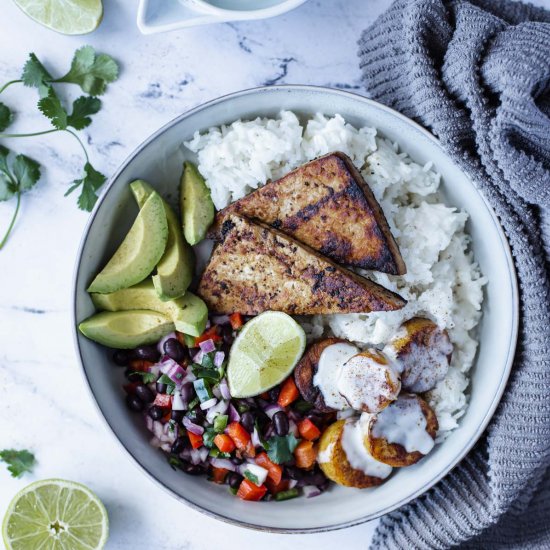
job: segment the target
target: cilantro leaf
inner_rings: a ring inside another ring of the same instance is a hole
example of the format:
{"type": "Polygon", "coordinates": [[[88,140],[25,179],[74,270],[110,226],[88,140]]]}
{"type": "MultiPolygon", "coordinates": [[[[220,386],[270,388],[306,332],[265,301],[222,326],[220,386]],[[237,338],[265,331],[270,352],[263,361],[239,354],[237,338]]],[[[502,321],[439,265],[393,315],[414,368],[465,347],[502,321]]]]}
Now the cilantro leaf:
{"type": "Polygon", "coordinates": [[[29,58],[25,64],[21,78],[25,86],[38,88],[41,97],[47,96],[50,88],[50,82],[52,81],[52,77],[39,60],[34,53],[29,54],[29,58]]]}
{"type": "Polygon", "coordinates": [[[12,166],[14,174],[18,182],[19,191],[26,191],[32,188],[40,178],[41,172],[39,163],[28,157],[22,154],[16,156],[12,166]]]}
{"type": "Polygon", "coordinates": [[[84,178],[74,180],[73,184],[64,195],[67,196],[79,187],[82,187],[81,193],[77,201],[79,208],[88,212],[92,210],[97,200],[97,190],[102,186],[106,179],[104,175],[93,168],[93,166],[87,161],[84,167],[84,178]]]}
{"type": "Polygon", "coordinates": [[[26,472],[31,472],[36,461],[33,454],[26,450],[18,450],[11,449],[0,451],[0,460],[4,461],[8,465],[8,469],[12,477],[21,477],[26,472]]]}
{"type": "Polygon", "coordinates": [[[84,46],[76,51],[73,58],[69,72],[61,78],[54,81],[57,82],[71,83],[79,85],[83,91],[92,95],[99,95],[104,94],[107,84],[116,80],[118,76],[118,66],[112,57],[105,54],[96,55],[95,50],[90,46],[84,46]]]}
{"type": "Polygon", "coordinates": [[[63,130],[67,128],[68,124],[68,115],[59,98],[53,89],[54,88],[50,88],[47,96],[42,98],[38,103],[38,108],[51,122],[54,127],[59,130],[63,130]]]}
{"type": "Polygon", "coordinates": [[[77,130],[80,130],[90,125],[92,121],[90,115],[96,114],[101,109],[101,101],[97,98],[89,96],[81,96],[73,102],[73,109],[71,114],[67,118],[67,125],[71,126],[77,130]]]}
{"type": "Polygon", "coordinates": [[[293,455],[292,454],[299,442],[299,440],[292,433],[285,436],[274,436],[269,438],[268,442],[267,454],[272,461],[277,464],[282,464],[287,462],[292,459],[293,455]]]}
{"type": "Polygon", "coordinates": [[[9,170],[8,165],[8,157],[11,151],[4,146],[0,145],[0,170],[9,180],[13,179],[9,170]]]}
{"type": "Polygon", "coordinates": [[[12,182],[7,179],[4,175],[0,175],[0,201],[6,201],[12,198],[16,192],[16,189],[12,182]]]}
{"type": "Polygon", "coordinates": [[[0,132],[5,130],[13,121],[13,112],[4,104],[0,102],[0,132]]]}
{"type": "Polygon", "coordinates": [[[134,375],[138,375],[142,377],[142,380],[144,384],[149,384],[156,381],[157,379],[157,375],[153,373],[149,372],[135,371],[129,374],[134,375]]]}

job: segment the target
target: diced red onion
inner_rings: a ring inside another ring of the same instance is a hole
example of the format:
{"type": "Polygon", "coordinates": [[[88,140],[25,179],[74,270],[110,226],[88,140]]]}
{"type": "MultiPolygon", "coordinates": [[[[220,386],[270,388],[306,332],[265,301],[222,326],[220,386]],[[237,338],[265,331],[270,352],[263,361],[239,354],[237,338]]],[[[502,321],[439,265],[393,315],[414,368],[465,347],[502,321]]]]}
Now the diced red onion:
{"type": "Polygon", "coordinates": [[[153,426],[153,430],[152,430],[154,434],[158,439],[162,439],[162,435],[164,435],[164,431],[163,426],[160,422],[156,421],[154,421],[153,426]]]}
{"type": "Polygon", "coordinates": [[[202,462],[201,457],[201,455],[198,449],[192,449],[190,455],[190,459],[193,465],[197,465],[201,463],[202,462]]]}
{"type": "Polygon", "coordinates": [[[178,411],[182,411],[187,409],[187,403],[184,401],[180,392],[176,392],[173,397],[172,402],[172,410],[178,411]]]}
{"type": "Polygon", "coordinates": [[[301,420],[301,416],[295,411],[292,409],[291,408],[288,412],[289,419],[295,422],[299,422],[301,420]]]}
{"type": "Polygon", "coordinates": [[[207,410],[212,407],[216,405],[218,401],[216,398],[212,398],[200,404],[201,411],[202,410],[207,410]]]}
{"type": "Polygon", "coordinates": [[[220,399],[222,396],[221,391],[219,387],[220,386],[216,386],[212,388],[212,392],[214,396],[218,399],[220,399]]]}
{"type": "Polygon", "coordinates": [[[292,433],[295,437],[299,437],[299,430],[295,422],[291,420],[289,422],[289,433],[292,433]]]}
{"type": "Polygon", "coordinates": [[[157,349],[162,356],[165,352],[164,351],[164,346],[167,341],[171,339],[177,339],[177,336],[175,332],[171,332],[160,340],[157,345],[157,349]]]}
{"type": "Polygon", "coordinates": [[[212,339],[208,339],[208,340],[201,342],[200,342],[199,346],[202,352],[205,353],[210,353],[215,351],[216,349],[215,343],[212,339]]]}
{"type": "Polygon", "coordinates": [[[234,404],[230,404],[229,407],[229,414],[228,414],[230,422],[239,422],[241,418],[240,415],[237,410],[233,405],[234,404]]]}
{"type": "Polygon", "coordinates": [[[201,364],[203,356],[203,354],[202,350],[198,349],[200,350],[192,357],[193,362],[199,364],[201,364]]]}
{"type": "Polygon", "coordinates": [[[211,321],[209,320],[211,319],[207,319],[206,325],[205,328],[206,330],[210,328],[212,325],[211,321]]]}
{"type": "Polygon", "coordinates": [[[183,459],[186,460],[190,460],[191,454],[191,448],[187,447],[181,452],[179,456],[183,459]]]}
{"type": "Polygon", "coordinates": [[[193,373],[191,369],[188,369],[187,373],[183,379],[181,381],[182,385],[192,382],[196,380],[196,376],[193,373]]]}
{"type": "Polygon", "coordinates": [[[171,444],[168,442],[164,442],[166,443],[162,443],[160,448],[164,451],[166,452],[170,452],[171,450],[171,444]]]}
{"type": "Polygon", "coordinates": [[[215,367],[220,368],[222,365],[225,358],[225,353],[222,351],[217,351],[214,356],[214,358],[213,362],[215,367]]]}
{"type": "Polygon", "coordinates": [[[184,416],[183,421],[182,421],[184,426],[187,430],[195,435],[202,435],[204,432],[204,428],[192,422],[188,417],[184,416]]]}
{"type": "Polygon", "coordinates": [[[303,493],[306,498],[310,498],[314,497],[319,496],[322,492],[318,487],[310,485],[308,485],[303,487],[303,493]]]}
{"type": "Polygon", "coordinates": [[[290,479],[289,482],[289,489],[295,488],[298,482],[298,481],[294,479],[290,479]]]}
{"type": "Polygon", "coordinates": [[[253,434],[252,432],[251,439],[252,443],[255,447],[260,446],[262,446],[259,436],[258,431],[256,427],[254,427],[253,434]]]}
{"type": "Polygon", "coordinates": [[[212,321],[217,325],[222,325],[229,324],[230,320],[228,315],[216,315],[212,316],[212,321]]]}
{"type": "Polygon", "coordinates": [[[148,368],[148,372],[157,376],[160,374],[160,370],[161,368],[159,364],[155,364],[148,368]]]}
{"type": "Polygon", "coordinates": [[[221,468],[235,472],[239,469],[239,468],[228,459],[212,458],[210,460],[210,464],[216,468],[221,468]]]}
{"type": "Polygon", "coordinates": [[[209,449],[205,447],[199,449],[200,456],[201,460],[201,462],[205,462],[207,460],[209,453],[209,449]]]}
{"type": "Polygon", "coordinates": [[[153,419],[148,415],[146,415],[145,418],[145,423],[148,430],[151,431],[153,430],[153,419]]]}
{"type": "Polygon", "coordinates": [[[227,400],[231,399],[231,396],[228,384],[226,379],[224,377],[220,382],[219,386],[222,397],[227,400]]]}
{"type": "Polygon", "coordinates": [[[222,414],[225,414],[228,408],[229,402],[224,400],[221,400],[214,406],[209,409],[207,413],[206,418],[209,423],[213,423],[215,417],[222,414]]]}
{"type": "Polygon", "coordinates": [[[150,439],[150,445],[156,448],[160,448],[162,444],[160,440],[156,437],[154,437],[150,439]]]}
{"type": "Polygon", "coordinates": [[[278,405],[273,403],[269,403],[264,407],[264,411],[270,419],[272,419],[276,412],[284,410],[278,405]]]}
{"type": "Polygon", "coordinates": [[[186,374],[186,370],[174,361],[169,368],[163,371],[171,380],[177,384],[181,384],[186,374]]]}
{"type": "Polygon", "coordinates": [[[159,362],[160,367],[160,371],[165,374],[167,374],[170,370],[170,369],[180,365],[177,362],[170,358],[168,358],[160,363],[159,362]]]}

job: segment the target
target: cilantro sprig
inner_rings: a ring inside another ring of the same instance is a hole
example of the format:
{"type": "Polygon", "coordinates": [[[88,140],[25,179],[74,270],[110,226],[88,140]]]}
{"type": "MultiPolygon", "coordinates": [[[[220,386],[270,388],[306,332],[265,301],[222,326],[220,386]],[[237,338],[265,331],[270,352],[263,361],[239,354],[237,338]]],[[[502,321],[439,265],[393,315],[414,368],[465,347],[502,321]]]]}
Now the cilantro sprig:
{"type": "MultiPolygon", "coordinates": [[[[20,79],[9,81],[0,88],[0,94],[11,86],[19,83],[37,90],[39,95],[38,109],[50,121],[52,128],[36,132],[20,134],[3,133],[14,120],[14,114],[8,106],[0,101],[0,138],[12,138],[31,137],[60,132],[68,133],[76,139],[82,149],[85,159],[82,177],[75,179],[65,194],[65,197],[79,188],[80,192],[77,202],[79,208],[90,212],[98,198],[97,193],[107,178],[91,164],[86,148],[76,132],[88,127],[92,122],[92,118],[101,108],[101,101],[97,96],[104,93],[108,84],[117,80],[119,70],[116,61],[107,54],[97,54],[91,46],[84,46],[77,50],[73,57],[69,71],[61,77],[54,77],[34,53],[29,54],[20,79]],[[54,85],[69,84],[77,85],[86,95],[79,96],[68,108],[59,96],[54,85]]],[[[6,201],[16,197],[16,207],[6,233],[0,242],[0,250],[4,246],[13,228],[20,208],[21,194],[33,187],[40,178],[40,165],[34,160],[22,155],[16,155],[9,168],[8,162],[9,150],[2,146],[0,162],[0,201],[6,201]]]]}
{"type": "Polygon", "coordinates": [[[26,450],[7,449],[0,451],[0,460],[4,462],[8,465],[8,470],[13,478],[21,477],[25,472],[31,472],[36,462],[34,455],[30,452],[26,450]]]}
{"type": "Polygon", "coordinates": [[[271,461],[277,464],[283,464],[291,460],[293,456],[293,452],[297,446],[300,440],[296,438],[292,433],[285,436],[274,436],[270,437],[267,443],[267,453],[271,461]]]}

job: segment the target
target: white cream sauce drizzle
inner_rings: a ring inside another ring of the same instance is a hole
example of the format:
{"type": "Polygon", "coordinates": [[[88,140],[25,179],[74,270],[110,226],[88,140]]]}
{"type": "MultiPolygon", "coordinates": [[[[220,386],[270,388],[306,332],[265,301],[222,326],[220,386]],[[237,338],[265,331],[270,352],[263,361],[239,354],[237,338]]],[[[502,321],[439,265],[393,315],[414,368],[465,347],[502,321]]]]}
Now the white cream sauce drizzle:
{"type": "Polygon", "coordinates": [[[350,465],[355,469],[363,471],[366,475],[383,479],[389,476],[392,470],[392,467],[373,458],[367,450],[364,440],[367,433],[369,423],[372,415],[365,413],[356,421],[348,420],[343,429],[341,444],[350,465]]]}
{"type": "Polygon", "coordinates": [[[371,435],[376,438],[385,438],[388,442],[402,445],[408,453],[418,451],[424,455],[428,454],[434,446],[434,441],[427,431],[427,422],[417,397],[412,395],[401,395],[399,398],[382,411],[376,415],[376,419],[371,428],[371,435]]]}
{"type": "Polygon", "coordinates": [[[324,349],[319,359],[317,371],[314,377],[313,382],[315,386],[319,387],[326,405],[336,410],[340,410],[349,409],[349,405],[345,398],[339,392],[337,386],[337,381],[343,366],[352,356],[358,354],[359,350],[355,345],[344,343],[338,343],[329,346],[324,349]]]}

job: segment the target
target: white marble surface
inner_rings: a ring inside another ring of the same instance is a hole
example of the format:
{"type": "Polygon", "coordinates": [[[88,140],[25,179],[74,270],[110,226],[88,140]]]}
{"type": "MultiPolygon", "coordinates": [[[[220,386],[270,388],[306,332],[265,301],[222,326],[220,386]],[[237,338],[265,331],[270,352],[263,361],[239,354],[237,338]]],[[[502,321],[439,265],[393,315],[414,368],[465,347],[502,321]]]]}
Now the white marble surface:
{"type": "MultiPolygon", "coordinates": [[[[110,549],[205,550],[219,545],[228,550],[240,548],[327,550],[336,546],[354,549],[367,547],[376,522],[341,531],[312,535],[288,536],[251,532],[215,521],[173,500],[134,468],[102,422],[84,386],[73,348],[70,312],[73,262],[88,214],[77,210],[74,197],[62,197],[70,181],[79,175],[81,163],[80,151],[68,135],[4,141],[5,145],[39,159],[44,167],[43,178],[32,192],[24,196],[21,213],[10,242],[0,254],[0,448],[30,448],[39,460],[33,475],[14,481],[0,465],[0,517],[15,492],[34,479],[61,477],[85,483],[96,491],[108,507],[111,524],[110,549]]],[[[388,6],[390,0],[311,0],[293,12],[271,20],[217,25],[145,37],[138,33],[135,23],[136,2],[125,0],[107,1],[104,20],[98,31],[86,37],[64,37],[47,30],[27,19],[11,2],[4,2],[0,24],[0,83],[18,77],[28,53],[34,51],[55,73],[66,70],[74,49],[86,43],[115,56],[121,63],[121,77],[103,98],[103,108],[83,134],[95,166],[109,175],[146,136],[180,113],[207,100],[240,89],[275,83],[303,83],[341,87],[361,92],[355,44],[361,30],[388,6]]],[[[18,113],[14,131],[47,129],[48,123],[35,109],[36,92],[13,86],[0,97],[18,113]]],[[[7,225],[14,203],[0,203],[0,230],[7,225]]],[[[538,1],[550,7],[550,0],[538,1]]]]}

